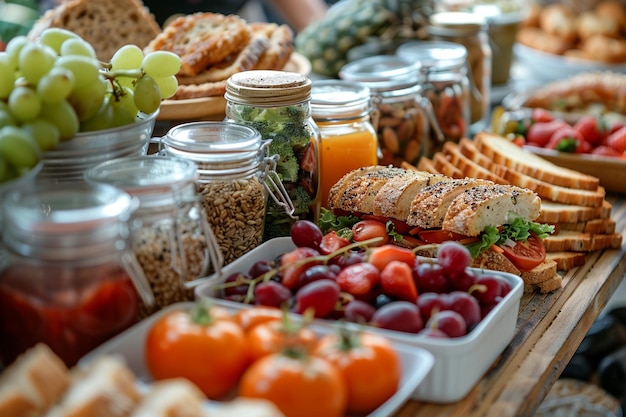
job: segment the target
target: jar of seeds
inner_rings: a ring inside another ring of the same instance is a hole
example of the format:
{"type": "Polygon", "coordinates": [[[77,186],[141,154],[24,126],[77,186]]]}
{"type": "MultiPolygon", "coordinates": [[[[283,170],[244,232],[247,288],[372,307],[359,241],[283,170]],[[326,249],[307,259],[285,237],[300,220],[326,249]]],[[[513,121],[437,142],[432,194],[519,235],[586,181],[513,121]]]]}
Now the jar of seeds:
{"type": "Polygon", "coordinates": [[[173,127],[159,142],[159,154],[177,157],[193,161],[197,165],[198,173],[196,187],[201,198],[207,220],[214,233],[223,257],[224,265],[230,263],[256,247],[262,242],[265,215],[268,196],[278,205],[288,211],[291,202],[275,171],[276,158],[266,156],[268,143],[263,141],[258,131],[251,127],[231,122],[193,122],[173,127]]]}
{"type": "Polygon", "coordinates": [[[211,267],[215,271],[220,271],[223,259],[213,233],[207,221],[195,187],[197,168],[193,161],[166,156],[140,156],[114,159],[97,165],[84,173],[87,182],[113,185],[138,199],[139,205],[134,217],[132,231],[132,248],[152,289],[155,301],[152,306],[140,305],[140,319],[172,303],[193,300],[193,290],[185,285],[206,275],[211,267]]]}

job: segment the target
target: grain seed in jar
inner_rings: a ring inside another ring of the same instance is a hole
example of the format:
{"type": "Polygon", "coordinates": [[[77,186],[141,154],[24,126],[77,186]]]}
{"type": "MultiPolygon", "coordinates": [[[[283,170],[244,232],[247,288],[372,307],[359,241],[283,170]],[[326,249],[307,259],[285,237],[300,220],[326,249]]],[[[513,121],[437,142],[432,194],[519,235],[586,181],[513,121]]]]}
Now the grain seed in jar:
{"type": "Polygon", "coordinates": [[[286,191],[280,187],[280,182],[273,168],[275,160],[266,156],[267,142],[263,142],[260,134],[256,129],[233,122],[193,122],[174,127],[159,142],[161,154],[175,156],[193,161],[198,169],[196,187],[201,199],[207,221],[212,229],[226,265],[257,247],[262,241],[268,195],[279,204],[288,205],[286,191]]]}
{"type": "Polygon", "coordinates": [[[139,206],[134,217],[132,232],[132,249],[152,289],[155,300],[154,305],[148,306],[143,303],[140,307],[140,319],[173,303],[193,300],[193,290],[184,285],[208,274],[210,265],[214,269],[220,269],[223,261],[219,249],[204,215],[195,186],[197,171],[196,165],[191,161],[165,156],[140,156],[121,158],[102,163],[86,171],[85,178],[88,182],[109,184],[123,189],[138,200],[139,206]]]}

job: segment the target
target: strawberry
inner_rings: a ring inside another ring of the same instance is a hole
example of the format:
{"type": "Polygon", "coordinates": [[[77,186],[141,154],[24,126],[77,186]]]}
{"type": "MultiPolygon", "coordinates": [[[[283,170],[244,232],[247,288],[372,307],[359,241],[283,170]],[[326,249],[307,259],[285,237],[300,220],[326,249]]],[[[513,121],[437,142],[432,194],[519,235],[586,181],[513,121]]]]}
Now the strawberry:
{"type": "Polygon", "coordinates": [[[418,294],[416,285],[413,276],[411,267],[404,262],[395,260],[390,262],[389,262],[381,272],[380,277],[383,293],[394,298],[415,303],[417,300],[418,294]]]}
{"type": "Polygon", "coordinates": [[[555,120],[547,122],[538,122],[530,125],[526,133],[526,139],[529,145],[537,146],[542,147],[546,146],[554,132],[561,128],[569,126],[565,121],[561,120],[555,120]]]}
{"type": "Polygon", "coordinates": [[[576,153],[589,153],[594,149],[594,145],[590,142],[585,139],[582,139],[578,144],[575,150],[576,153]]]}
{"type": "Polygon", "coordinates": [[[623,127],[611,134],[607,138],[607,145],[615,150],[620,154],[626,152],[626,127],[623,127]]]}
{"type": "Polygon", "coordinates": [[[390,238],[387,232],[386,225],[385,223],[377,220],[369,219],[362,220],[353,225],[352,230],[354,241],[359,242],[379,237],[383,239],[381,241],[376,243],[375,246],[381,246],[388,243],[390,238]]]}
{"type": "Polygon", "coordinates": [[[610,147],[602,145],[593,149],[590,153],[594,155],[606,156],[611,157],[620,157],[620,153],[614,149],[610,147]]]}
{"type": "Polygon", "coordinates": [[[357,296],[367,295],[380,281],[380,272],[376,267],[369,263],[365,262],[354,264],[344,268],[337,274],[336,281],[342,291],[357,296]]]}
{"type": "Polygon", "coordinates": [[[582,134],[577,130],[570,126],[566,126],[556,130],[552,135],[545,147],[563,152],[575,152],[580,142],[584,140],[582,134]]]}
{"type": "Polygon", "coordinates": [[[549,122],[554,120],[554,115],[549,110],[541,108],[533,108],[531,116],[533,123],[542,122],[549,122]]]}
{"type": "Polygon", "coordinates": [[[573,127],[580,132],[585,140],[595,147],[602,143],[608,130],[608,127],[602,118],[598,118],[591,115],[584,115],[575,123],[573,127]]]}
{"type": "Polygon", "coordinates": [[[392,261],[401,261],[407,264],[412,268],[416,262],[416,256],[411,250],[392,244],[389,244],[371,249],[368,254],[367,261],[375,266],[381,271],[392,261]]]}

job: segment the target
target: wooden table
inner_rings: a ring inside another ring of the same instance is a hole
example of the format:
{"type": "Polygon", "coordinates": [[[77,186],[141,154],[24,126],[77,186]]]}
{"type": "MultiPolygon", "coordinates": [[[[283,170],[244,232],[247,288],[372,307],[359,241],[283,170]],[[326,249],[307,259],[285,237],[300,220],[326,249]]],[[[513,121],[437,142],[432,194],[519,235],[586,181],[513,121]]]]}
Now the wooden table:
{"type": "MultiPolygon", "coordinates": [[[[427,416],[444,417],[492,416],[496,417],[519,416],[532,416],[571,358],[591,326],[626,275],[626,238],[620,250],[606,250],[589,254],[585,265],[569,271],[564,275],[563,286],[560,290],[547,294],[532,293],[522,296],[516,332],[510,344],[469,394],[459,402],[443,405],[410,401],[393,417],[427,416]]],[[[626,237],[626,196],[608,196],[607,200],[613,205],[612,216],[617,222],[616,230],[626,237]]]]}

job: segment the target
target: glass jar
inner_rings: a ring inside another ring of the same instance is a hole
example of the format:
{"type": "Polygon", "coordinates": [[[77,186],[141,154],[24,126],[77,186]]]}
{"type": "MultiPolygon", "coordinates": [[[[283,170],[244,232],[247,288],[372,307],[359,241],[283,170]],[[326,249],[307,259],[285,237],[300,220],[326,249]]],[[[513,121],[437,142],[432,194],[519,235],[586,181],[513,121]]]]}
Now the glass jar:
{"type": "Polygon", "coordinates": [[[313,118],[320,131],[319,157],[320,173],[319,199],[321,207],[327,207],[328,194],[331,187],[345,174],[351,170],[366,166],[376,165],[378,160],[377,152],[378,144],[376,132],[370,120],[372,109],[370,89],[363,84],[338,80],[322,80],[313,82],[311,105],[313,118]]]}
{"type": "Polygon", "coordinates": [[[251,127],[231,122],[193,122],[173,127],[159,142],[159,154],[191,160],[196,164],[198,171],[196,186],[202,202],[207,220],[213,231],[222,254],[224,264],[230,263],[256,247],[263,241],[263,235],[267,201],[276,199],[276,205],[284,211],[289,208],[289,200],[274,170],[276,159],[266,156],[267,143],[262,141],[260,133],[251,127]]]}
{"type": "Polygon", "coordinates": [[[132,231],[132,249],[152,289],[155,301],[152,306],[140,305],[140,319],[156,311],[173,303],[193,300],[193,289],[186,286],[194,280],[208,274],[210,266],[216,272],[220,271],[224,259],[208,222],[195,187],[197,168],[193,161],[167,156],[140,156],[114,159],[100,164],[86,171],[85,178],[89,183],[101,183],[116,186],[139,200],[139,207],[135,213],[132,231]]]}
{"type": "MultiPolygon", "coordinates": [[[[470,122],[470,83],[467,73],[467,53],[466,48],[459,44],[439,41],[410,41],[400,46],[395,54],[411,61],[420,62],[420,80],[423,90],[423,94],[429,101],[445,141],[459,142],[460,139],[467,136],[470,122]]],[[[431,154],[441,149],[441,141],[432,150],[431,154]]]]}
{"type": "Polygon", "coordinates": [[[409,61],[394,55],[380,55],[354,61],[344,66],[339,73],[341,79],[354,82],[359,82],[369,87],[378,113],[372,120],[376,129],[380,148],[379,163],[383,165],[392,165],[400,167],[404,161],[414,166],[422,155],[431,155],[437,143],[443,140],[441,133],[430,104],[423,96],[419,75],[419,63],[409,61]]]}
{"type": "Polygon", "coordinates": [[[263,140],[269,142],[268,153],[272,155],[278,155],[276,170],[293,203],[293,213],[288,213],[271,198],[268,202],[264,235],[264,241],[279,236],[289,236],[290,227],[297,218],[316,221],[318,216],[317,199],[319,180],[318,146],[319,140],[319,131],[312,118],[310,103],[312,82],[306,76],[293,72],[265,70],[252,70],[232,75],[227,81],[225,97],[226,101],[226,120],[250,126],[258,130],[263,140]]]}
{"type": "Polygon", "coordinates": [[[467,63],[469,74],[471,92],[470,99],[470,122],[474,131],[485,128],[488,121],[490,105],[492,53],[487,30],[487,22],[484,16],[478,14],[465,12],[442,12],[430,15],[427,31],[431,40],[453,42],[463,45],[467,51],[467,63]]]}
{"type": "Polygon", "coordinates": [[[148,283],[130,248],[129,220],[138,203],[126,193],[114,187],[106,185],[89,186],[83,182],[61,187],[31,186],[5,195],[2,202],[2,240],[7,254],[0,267],[0,357],[5,364],[12,362],[19,354],[38,343],[45,343],[71,367],[86,353],[137,322],[140,295],[146,304],[152,304],[152,295],[148,283]]]}

